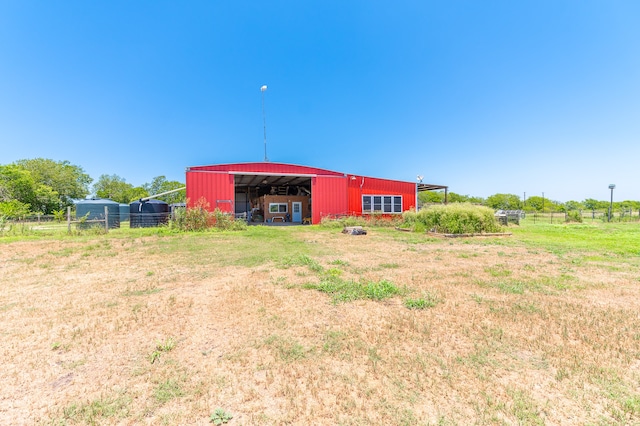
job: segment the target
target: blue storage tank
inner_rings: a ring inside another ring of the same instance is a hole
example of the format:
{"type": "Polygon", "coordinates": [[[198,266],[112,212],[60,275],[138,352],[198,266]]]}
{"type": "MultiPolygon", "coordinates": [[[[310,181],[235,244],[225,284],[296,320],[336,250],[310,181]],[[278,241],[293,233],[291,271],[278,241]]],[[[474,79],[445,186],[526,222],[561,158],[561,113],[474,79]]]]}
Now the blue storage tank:
{"type": "MultiPolygon", "coordinates": [[[[87,220],[104,220],[105,216],[105,207],[107,208],[108,220],[108,228],[120,228],[120,215],[119,204],[111,200],[105,199],[88,199],[86,200],[81,200],[76,203],[76,218],[78,219],[87,216],[87,220]]],[[[85,223],[84,226],[104,226],[104,224],[97,223],[85,223]]]]}
{"type": "Polygon", "coordinates": [[[120,220],[121,222],[126,221],[128,221],[130,216],[130,208],[129,204],[119,204],[119,208],[120,220]]]}
{"type": "Polygon", "coordinates": [[[168,223],[169,217],[169,207],[168,203],[158,200],[150,199],[152,200],[141,200],[130,203],[130,228],[145,227],[153,227],[162,225],[168,223]]]}

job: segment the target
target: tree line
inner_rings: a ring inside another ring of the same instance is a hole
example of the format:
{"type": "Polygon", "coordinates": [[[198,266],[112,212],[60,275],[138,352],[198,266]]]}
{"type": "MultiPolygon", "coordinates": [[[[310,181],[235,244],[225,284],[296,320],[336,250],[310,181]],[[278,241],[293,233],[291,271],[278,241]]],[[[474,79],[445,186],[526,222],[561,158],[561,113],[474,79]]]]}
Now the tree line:
{"type": "MultiPolygon", "coordinates": [[[[524,200],[519,195],[499,193],[492,195],[486,198],[461,195],[451,192],[447,194],[447,202],[466,202],[488,206],[496,210],[521,210],[541,212],[558,212],[581,211],[585,210],[592,211],[608,211],[610,205],[610,201],[602,201],[589,198],[582,201],[576,201],[572,200],[564,202],[555,201],[539,196],[532,196],[524,200]]],[[[439,203],[444,203],[444,199],[445,195],[443,191],[427,191],[419,193],[418,197],[420,205],[439,203]]],[[[626,200],[613,203],[613,210],[618,212],[627,211],[640,211],[640,201],[634,201],[626,200]]]]}
{"type": "MultiPolygon", "coordinates": [[[[90,195],[100,198],[107,198],[119,203],[129,203],[138,199],[184,187],[184,183],[167,180],[165,176],[159,176],[140,186],[134,186],[118,175],[101,175],[96,182],[82,168],[67,161],[58,161],[41,158],[19,160],[13,163],[0,166],[0,217],[17,218],[32,214],[55,214],[74,204],[75,200],[84,199],[90,195]]],[[[167,203],[184,202],[186,194],[183,190],[160,198],[167,203]]]]}
{"type": "MultiPolygon", "coordinates": [[[[119,203],[129,203],[138,199],[184,187],[184,183],[167,180],[165,176],[159,176],[140,186],[134,186],[118,175],[101,175],[96,182],[79,166],[72,164],[68,161],[57,161],[41,158],[19,160],[13,163],[0,166],[0,216],[13,218],[25,216],[29,214],[54,214],[73,204],[74,200],[83,199],[90,195],[100,198],[107,198],[119,203]]],[[[449,191],[448,202],[465,202],[484,205],[495,209],[536,211],[540,212],[579,211],[583,210],[598,211],[606,211],[609,207],[609,202],[592,199],[586,199],[580,202],[576,201],[559,202],[538,196],[532,196],[523,201],[518,195],[497,193],[486,198],[457,194],[449,191]]],[[[418,194],[420,205],[444,202],[444,191],[425,191],[418,194]]],[[[614,211],[639,211],[640,201],[626,201],[614,202],[614,211]]],[[[184,202],[186,195],[184,190],[159,198],[168,203],[184,202]]]]}

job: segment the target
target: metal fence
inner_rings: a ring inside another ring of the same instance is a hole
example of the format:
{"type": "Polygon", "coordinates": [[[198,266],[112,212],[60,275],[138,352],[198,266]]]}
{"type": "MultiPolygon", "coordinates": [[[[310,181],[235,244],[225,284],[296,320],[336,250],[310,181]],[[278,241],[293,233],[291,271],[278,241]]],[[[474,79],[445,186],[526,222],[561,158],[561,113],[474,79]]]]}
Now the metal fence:
{"type": "MultiPolygon", "coordinates": [[[[106,210],[104,215],[99,215],[92,219],[77,217],[75,213],[69,209],[63,217],[52,215],[43,215],[41,214],[25,216],[17,219],[8,219],[0,217],[0,235],[6,234],[23,235],[38,233],[48,233],[69,232],[73,229],[85,229],[98,227],[104,229],[108,232],[109,226],[107,226],[108,216],[106,210]]],[[[120,222],[118,222],[118,227],[120,226],[120,222]]]]}
{"type": "Polygon", "coordinates": [[[571,221],[571,215],[573,215],[577,213],[583,222],[640,222],[640,212],[631,210],[623,211],[617,211],[612,213],[610,219],[608,211],[602,211],[580,210],[582,211],[558,212],[535,212],[537,211],[525,212],[524,218],[534,222],[557,223],[562,223],[571,221]]]}

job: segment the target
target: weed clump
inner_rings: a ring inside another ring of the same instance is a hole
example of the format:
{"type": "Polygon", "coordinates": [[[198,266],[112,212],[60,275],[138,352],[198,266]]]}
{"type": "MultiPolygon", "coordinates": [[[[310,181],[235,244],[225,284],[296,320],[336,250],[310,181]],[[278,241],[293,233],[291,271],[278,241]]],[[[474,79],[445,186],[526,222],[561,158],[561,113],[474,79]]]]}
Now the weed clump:
{"type": "Polygon", "coordinates": [[[169,222],[169,228],[174,230],[186,232],[195,231],[204,231],[209,229],[228,230],[244,230],[247,226],[245,222],[241,220],[237,220],[233,217],[217,208],[213,211],[210,211],[210,205],[204,198],[200,198],[196,204],[192,207],[176,210],[173,217],[169,222]]]}
{"type": "Polygon", "coordinates": [[[439,205],[430,206],[417,212],[413,210],[407,211],[403,213],[403,227],[409,228],[418,231],[423,229],[441,233],[456,234],[479,233],[493,233],[502,231],[502,227],[497,221],[494,215],[494,211],[488,207],[473,205],[469,203],[455,203],[457,204],[439,205]]]}
{"type": "Polygon", "coordinates": [[[331,216],[324,216],[321,220],[320,226],[327,228],[341,228],[355,226],[391,227],[398,227],[402,222],[402,218],[398,215],[384,215],[381,213],[373,213],[361,217],[355,216],[345,216],[341,217],[331,216]]]}
{"type": "Polygon", "coordinates": [[[233,417],[234,416],[230,413],[221,408],[217,408],[210,416],[210,422],[216,425],[219,425],[228,423],[233,417]]]}

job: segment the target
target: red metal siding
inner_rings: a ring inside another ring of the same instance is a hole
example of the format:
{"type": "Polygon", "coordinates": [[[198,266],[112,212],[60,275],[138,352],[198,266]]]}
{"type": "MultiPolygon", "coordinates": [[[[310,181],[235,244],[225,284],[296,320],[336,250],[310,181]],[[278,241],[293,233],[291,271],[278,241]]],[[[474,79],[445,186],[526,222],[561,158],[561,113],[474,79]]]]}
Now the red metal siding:
{"type": "Polygon", "coordinates": [[[362,195],[402,195],[403,211],[416,207],[416,183],[351,175],[312,167],[288,164],[265,162],[253,162],[190,167],[186,172],[187,194],[190,206],[195,205],[200,198],[204,197],[210,205],[211,211],[217,207],[224,211],[234,213],[234,174],[306,175],[311,177],[312,209],[312,223],[319,223],[322,217],[328,215],[362,215],[362,195]]]}
{"type": "Polygon", "coordinates": [[[217,207],[224,212],[234,213],[234,176],[224,172],[201,172],[187,171],[186,176],[186,195],[189,202],[189,206],[192,207],[197,204],[200,198],[204,198],[209,204],[211,212],[217,207]]]}
{"type": "Polygon", "coordinates": [[[404,211],[415,208],[416,196],[416,183],[375,178],[349,175],[347,178],[348,182],[348,206],[349,214],[354,215],[362,215],[362,195],[401,195],[403,204],[402,209],[404,211]]]}
{"type": "Polygon", "coordinates": [[[347,188],[346,177],[342,176],[340,177],[319,176],[312,178],[311,194],[312,200],[312,222],[315,224],[320,223],[322,217],[329,215],[343,215],[348,213],[347,188]]]}
{"type": "Polygon", "coordinates": [[[252,163],[239,163],[189,167],[189,171],[209,171],[232,172],[246,172],[247,174],[256,173],[267,173],[275,175],[281,174],[314,175],[337,176],[344,176],[344,173],[332,171],[311,167],[281,163],[263,162],[256,162],[252,163]]]}

